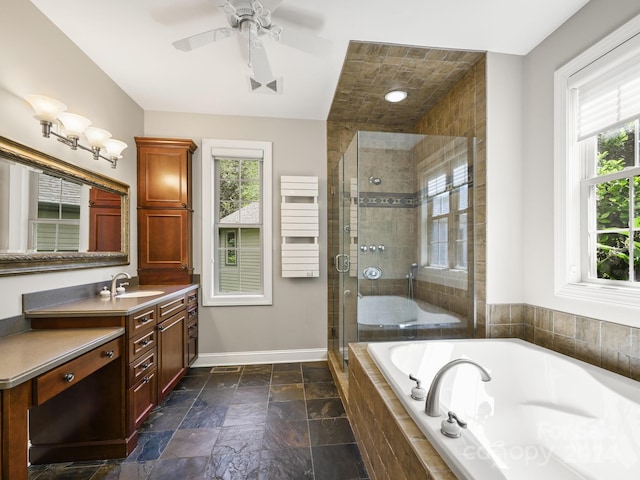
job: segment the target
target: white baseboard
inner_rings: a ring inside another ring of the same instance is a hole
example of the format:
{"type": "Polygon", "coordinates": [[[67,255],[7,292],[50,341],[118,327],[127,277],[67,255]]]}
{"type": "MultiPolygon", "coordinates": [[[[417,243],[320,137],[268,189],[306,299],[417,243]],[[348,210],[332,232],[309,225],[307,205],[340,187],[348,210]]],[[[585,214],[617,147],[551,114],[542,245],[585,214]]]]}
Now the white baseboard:
{"type": "Polygon", "coordinates": [[[285,350],[263,351],[241,352],[211,353],[199,353],[197,359],[191,367],[206,367],[238,365],[277,363],[317,361],[323,361],[327,360],[327,348],[323,349],[307,349],[285,350]]]}

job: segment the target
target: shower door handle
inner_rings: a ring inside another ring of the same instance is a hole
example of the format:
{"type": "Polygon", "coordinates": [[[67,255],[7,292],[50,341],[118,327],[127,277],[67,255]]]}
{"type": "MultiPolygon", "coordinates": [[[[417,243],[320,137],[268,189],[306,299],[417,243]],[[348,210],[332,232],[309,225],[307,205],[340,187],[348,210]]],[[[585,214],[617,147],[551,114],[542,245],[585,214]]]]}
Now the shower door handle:
{"type": "Polygon", "coordinates": [[[346,254],[337,254],[335,258],[335,266],[338,273],[344,273],[348,272],[350,267],[350,263],[349,256],[346,254]],[[342,268],[340,265],[340,260],[342,257],[342,268]]]}

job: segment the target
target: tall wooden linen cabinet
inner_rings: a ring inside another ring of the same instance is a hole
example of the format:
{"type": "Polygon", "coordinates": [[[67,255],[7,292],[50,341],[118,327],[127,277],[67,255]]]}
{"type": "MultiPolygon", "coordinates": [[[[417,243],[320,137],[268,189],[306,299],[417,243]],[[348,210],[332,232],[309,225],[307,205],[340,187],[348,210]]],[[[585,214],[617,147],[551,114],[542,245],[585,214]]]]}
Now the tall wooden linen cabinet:
{"type": "Polygon", "coordinates": [[[138,190],[137,199],[138,239],[138,274],[141,284],[188,284],[192,282],[193,271],[192,248],[192,196],[191,192],[192,172],[192,155],[198,147],[191,139],[135,137],[137,148],[137,182],[138,190]]]}

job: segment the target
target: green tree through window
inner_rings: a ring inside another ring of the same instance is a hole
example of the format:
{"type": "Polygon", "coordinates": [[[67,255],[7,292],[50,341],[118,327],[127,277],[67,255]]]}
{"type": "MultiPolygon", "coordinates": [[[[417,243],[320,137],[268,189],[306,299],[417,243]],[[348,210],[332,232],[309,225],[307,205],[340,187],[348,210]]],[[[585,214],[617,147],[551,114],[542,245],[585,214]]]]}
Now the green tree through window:
{"type": "MultiPolygon", "coordinates": [[[[596,209],[595,207],[597,237],[596,244],[596,257],[597,277],[611,280],[638,281],[640,277],[640,234],[640,178],[638,175],[615,179],[596,184],[595,189],[596,209]]],[[[598,177],[616,173],[637,165],[637,142],[636,135],[638,121],[598,134],[597,173],[598,177]]]]}

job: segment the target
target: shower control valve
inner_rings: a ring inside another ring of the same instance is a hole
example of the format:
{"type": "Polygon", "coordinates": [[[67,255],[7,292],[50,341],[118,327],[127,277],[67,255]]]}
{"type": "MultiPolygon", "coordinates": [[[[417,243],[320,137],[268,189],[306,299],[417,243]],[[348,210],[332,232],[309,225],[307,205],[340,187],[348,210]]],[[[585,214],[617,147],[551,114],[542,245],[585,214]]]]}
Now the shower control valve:
{"type": "Polygon", "coordinates": [[[371,245],[370,244],[369,249],[371,252],[376,252],[377,249],[376,245],[371,245]]]}
{"type": "Polygon", "coordinates": [[[382,253],[384,253],[385,249],[386,248],[384,244],[380,244],[379,246],[378,244],[378,250],[382,253]]]}
{"type": "Polygon", "coordinates": [[[369,248],[367,245],[362,245],[361,244],[360,249],[362,252],[367,252],[369,248]]]}

